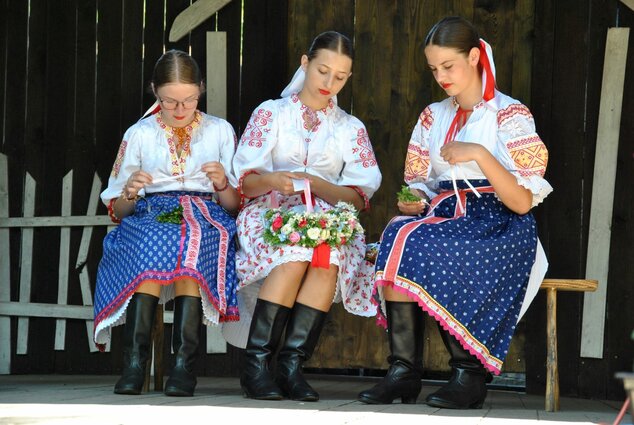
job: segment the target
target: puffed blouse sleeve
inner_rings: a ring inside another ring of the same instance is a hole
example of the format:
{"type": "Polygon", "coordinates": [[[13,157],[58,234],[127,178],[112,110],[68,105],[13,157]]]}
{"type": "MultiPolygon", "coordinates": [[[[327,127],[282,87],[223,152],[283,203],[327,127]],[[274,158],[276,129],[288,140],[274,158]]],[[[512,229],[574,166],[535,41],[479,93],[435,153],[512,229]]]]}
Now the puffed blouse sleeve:
{"type": "Polygon", "coordinates": [[[256,173],[261,174],[275,171],[273,168],[273,163],[272,152],[277,143],[279,102],[274,100],[268,100],[259,105],[253,112],[251,117],[239,141],[233,161],[233,167],[234,173],[239,182],[237,187],[240,191],[242,179],[247,175],[251,173],[256,173]]]}
{"type": "Polygon", "coordinates": [[[513,174],[520,185],[530,190],[533,194],[532,207],[536,206],[543,201],[548,194],[553,190],[551,186],[543,177],[546,170],[548,159],[548,152],[546,147],[536,131],[533,116],[527,107],[518,103],[497,111],[498,131],[498,158],[504,167],[513,174]]]}
{"type": "Polygon", "coordinates": [[[221,140],[220,141],[220,156],[219,161],[224,168],[229,184],[233,187],[237,187],[238,181],[233,170],[233,161],[237,142],[237,138],[233,128],[226,120],[221,120],[222,124],[220,131],[221,140]]]}
{"type": "Polygon", "coordinates": [[[104,204],[109,205],[111,200],[119,197],[127,180],[132,173],[141,169],[141,163],[142,159],[141,150],[143,129],[137,124],[128,129],[124,135],[117,154],[108,182],[108,186],[100,195],[101,199],[104,204]]]}
{"type": "Polygon", "coordinates": [[[422,190],[431,198],[436,195],[428,187],[425,183],[430,179],[431,169],[429,141],[430,135],[430,131],[434,118],[432,109],[428,106],[423,110],[418,119],[413,131],[408,145],[404,168],[404,180],[410,187],[422,190]]]}
{"type": "Polygon", "coordinates": [[[362,122],[353,116],[349,116],[349,122],[345,129],[346,133],[343,155],[344,165],[337,185],[353,187],[364,200],[364,209],[369,208],[369,200],[378,189],[382,180],[382,176],[366,129],[362,122]]]}

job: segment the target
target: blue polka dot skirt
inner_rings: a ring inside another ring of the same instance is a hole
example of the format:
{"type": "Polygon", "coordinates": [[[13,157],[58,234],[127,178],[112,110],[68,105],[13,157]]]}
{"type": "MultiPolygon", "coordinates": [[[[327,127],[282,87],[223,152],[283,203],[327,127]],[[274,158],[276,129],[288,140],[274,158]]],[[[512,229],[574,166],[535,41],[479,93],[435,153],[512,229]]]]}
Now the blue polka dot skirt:
{"type": "Polygon", "coordinates": [[[239,319],[236,292],[237,282],[235,268],[235,221],[224,209],[214,202],[209,194],[186,192],[166,192],[158,194],[151,194],[137,202],[134,214],[123,219],[119,225],[105,237],[103,244],[103,255],[98,268],[94,305],[95,319],[95,342],[101,346],[110,340],[110,327],[125,323],[125,310],[130,298],[142,282],[149,281],[163,285],[160,302],[164,303],[173,298],[173,281],[186,278],[194,281],[199,285],[205,325],[239,319]],[[172,212],[182,205],[182,217],[180,224],[158,222],[157,218],[160,214],[172,212]]]}
{"type": "MultiPolygon", "coordinates": [[[[432,212],[425,217],[396,217],[384,230],[376,263],[375,299],[383,286],[389,286],[408,295],[433,317],[491,372],[499,374],[514,332],[536,254],[537,236],[535,221],[532,214],[519,215],[506,208],[496,197],[488,181],[471,181],[482,197],[477,196],[463,185],[459,185],[459,203],[450,182],[442,182],[440,198],[432,212]]],[[[378,323],[385,326],[386,318],[383,311],[378,308],[378,323]]]]}

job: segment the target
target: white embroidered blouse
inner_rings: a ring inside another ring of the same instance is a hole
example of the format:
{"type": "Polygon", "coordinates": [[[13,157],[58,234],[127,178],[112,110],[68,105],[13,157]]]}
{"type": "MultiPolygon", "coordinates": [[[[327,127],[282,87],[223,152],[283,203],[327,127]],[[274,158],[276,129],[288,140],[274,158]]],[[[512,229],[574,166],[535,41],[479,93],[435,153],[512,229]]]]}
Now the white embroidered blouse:
{"type": "Polygon", "coordinates": [[[134,171],[142,170],[153,176],[154,184],[145,187],[139,194],[173,191],[214,192],[213,185],[206,175],[200,170],[203,163],[217,161],[223,165],[229,183],[236,188],[237,182],[232,171],[232,161],[236,143],[235,131],[228,122],[220,118],[196,111],[194,121],[182,131],[184,138],[181,154],[178,155],[176,146],[178,130],[164,124],[159,113],[141,120],[129,128],[124,135],[108,182],[108,186],[101,194],[102,201],[107,205],[110,200],[119,197],[128,178],[134,171]]]}
{"type": "Polygon", "coordinates": [[[357,187],[366,201],[373,195],[380,185],[382,177],[365,127],[361,121],[348,114],[331,101],[327,107],[321,110],[314,112],[301,103],[297,95],[293,95],[281,99],[265,101],[255,109],[240,140],[233,162],[236,177],[241,178],[249,172],[263,173],[277,171],[305,172],[322,178],[336,185],[357,187]]]}
{"type": "MultiPolygon", "coordinates": [[[[494,101],[477,103],[467,122],[456,135],[455,140],[478,143],[487,148],[503,166],[515,176],[519,184],[533,192],[533,206],[539,204],[553,189],[543,177],[548,162],[548,151],[536,131],[533,117],[528,108],[515,99],[496,91],[494,101]]],[[[423,110],[413,131],[409,145],[405,165],[405,180],[410,186],[424,190],[430,197],[434,196],[439,182],[452,179],[452,166],[440,156],[440,149],[443,145],[446,134],[459,106],[453,97],[440,102],[431,104],[423,110]]],[[[454,165],[454,174],[457,179],[487,179],[474,161],[454,165]]]]}

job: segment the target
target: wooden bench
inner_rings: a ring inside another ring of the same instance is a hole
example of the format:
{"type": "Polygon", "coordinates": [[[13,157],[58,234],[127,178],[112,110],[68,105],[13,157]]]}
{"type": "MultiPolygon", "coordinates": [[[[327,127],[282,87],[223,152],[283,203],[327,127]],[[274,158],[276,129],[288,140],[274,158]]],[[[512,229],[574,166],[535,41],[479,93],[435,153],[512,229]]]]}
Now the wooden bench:
{"type": "Polygon", "coordinates": [[[557,345],[557,291],[595,291],[598,286],[598,280],[576,279],[544,279],[540,287],[547,291],[547,375],[545,405],[545,410],[551,412],[558,411],[560,406],[559,395],[559,377],[558,368],[557,345]]]}

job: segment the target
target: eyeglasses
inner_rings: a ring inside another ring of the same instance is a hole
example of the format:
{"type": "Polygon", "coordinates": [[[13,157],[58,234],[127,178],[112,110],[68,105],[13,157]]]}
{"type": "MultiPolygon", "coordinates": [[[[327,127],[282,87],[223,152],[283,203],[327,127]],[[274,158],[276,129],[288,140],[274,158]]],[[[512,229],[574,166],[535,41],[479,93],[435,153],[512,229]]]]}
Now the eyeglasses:
{"type": "Polygon", "coordinates": [[[179,104],[183,105],[183,109],[191,109],[196,107],[198,103],[199,99],[198,97],[186,100],[181,102],[171,99],[162,99],[157,96],[163,108],[167,110],[176,110],[179,104]]]}

